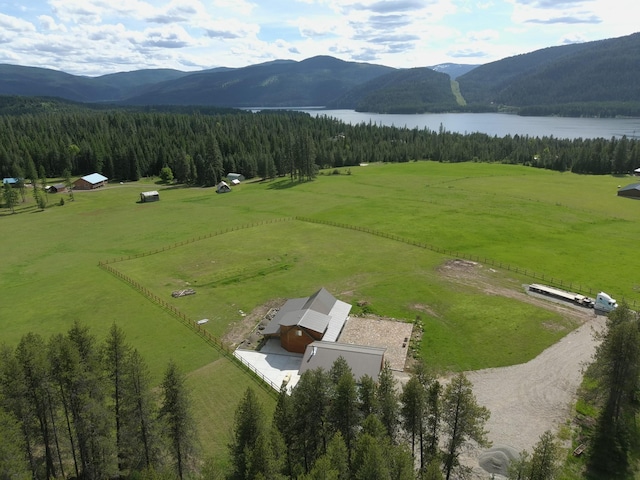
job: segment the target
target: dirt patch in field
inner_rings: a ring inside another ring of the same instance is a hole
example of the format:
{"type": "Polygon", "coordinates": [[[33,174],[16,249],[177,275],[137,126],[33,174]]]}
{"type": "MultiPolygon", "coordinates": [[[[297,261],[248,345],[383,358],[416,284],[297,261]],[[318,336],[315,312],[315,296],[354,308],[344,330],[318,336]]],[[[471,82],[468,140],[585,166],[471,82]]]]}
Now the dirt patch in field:
{"type": "Polygon", "coordinates": [[[500,282],[508,283],[503,277],[500,270],[488,267],[476,262],[458,259],[447,261],[437,271],[444,277],[456,283],[473,287],[489,295],[495,295],[510,298],[561,314],[565,318],[575,321],[581,324],[593,317],[593,311],[585,308],[568,304],[558,303],[527,294],[523,285],[516,284],[505,286],[499,285],[500,282]]]}
{"type": "Polygon", "coordinates": [[[286,299],[275,299],[257,307],[251,312],[247,314],[239,321],[234,323],[230,330],[222,337],[222,342],[234,349],[242,344],[249,348],[255,347],[261,338],[259,331],[260,325],[266,323],[266,316],[271,310],[280,308],[286,301],[286,299]]]}

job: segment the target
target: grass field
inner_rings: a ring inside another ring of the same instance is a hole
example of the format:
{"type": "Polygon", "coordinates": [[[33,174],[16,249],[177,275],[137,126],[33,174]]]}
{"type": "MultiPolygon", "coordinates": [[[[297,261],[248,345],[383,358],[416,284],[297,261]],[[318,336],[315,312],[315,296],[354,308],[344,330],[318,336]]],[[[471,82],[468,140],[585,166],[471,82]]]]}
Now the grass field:
{"type": "MultiPolygon", "coordinates": [[[[580,176],[509,165],[416,163],[351,168],[352,175],[322,175],[312,182],[292,185],[288,179],[241,184],[231,194],[217,195],[212,188],[161,188],[161,202],[137,204],[139,192],[158,187],[149,180],[131,184],[115,184],[96,192],[76,192],[74,201],[38,212],[30,204],[17,209],[16,216],[0,210],[4,256],[0,272],[2,341],[14,345],[28,330],[47,335],[66,330],[76,318],[89,325],[96,336],[102,339],[113,321],[119,324],[149,363],[156,381],[171,357],[188,373],[200,424],[202,443],[207,453],[223,458],[237,398],[255,381],[168,313],[121,280],[98,267],[98,261],[123,259],[111,265],[193,319],[208,318],[207,330],[221,337],[242,315],[270,299],[306,296],[322,285],[347,302],[366,301],[375,313],[409,321],[421,316],[425,327],[421,353],[432,366],[459,371],[525,362],[572,329],[572,325],[556,315],[507,298],[485,295],[472,287],[454,283],[439,274],[439,268],[453,256],[358,230],[299,220],[295,217],[365,228],[501,265],[546,275],[587,292],[603,290],[633,303],[640,299],[635,264],[639,202],[616,197],[617,185],[631,183],[630,178],[580,176]],[[190,285],[198,294],[173,300],[170,292],[190,285]],[[160,251],[137,259],[127,257],[160,251]]],[[[501,280],[515,286],[532,280],[498,267],[501,280]]],[[[264,404],[273,409],[273,400],[264,390],[258,389],[264,404]]],[[[57,204],[59,196],[50,195],[50,204],[57,204]]]]}

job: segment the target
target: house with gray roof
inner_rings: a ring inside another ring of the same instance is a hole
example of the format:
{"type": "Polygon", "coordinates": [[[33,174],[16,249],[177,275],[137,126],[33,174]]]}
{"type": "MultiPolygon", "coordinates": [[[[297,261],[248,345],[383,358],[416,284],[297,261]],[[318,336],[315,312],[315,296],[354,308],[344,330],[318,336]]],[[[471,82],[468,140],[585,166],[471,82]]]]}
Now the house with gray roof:
{"type": "Polygon", "coordinates": [[[337,299],[325,289],[322,288],[309,297],[290,299],[279,310],[262,332],[265,338],[279,338],[282,348],[290,352],[299,353],[304,353],[307,345],[315,341],[335,342],[343,328],[352,306],[337,299]]]}

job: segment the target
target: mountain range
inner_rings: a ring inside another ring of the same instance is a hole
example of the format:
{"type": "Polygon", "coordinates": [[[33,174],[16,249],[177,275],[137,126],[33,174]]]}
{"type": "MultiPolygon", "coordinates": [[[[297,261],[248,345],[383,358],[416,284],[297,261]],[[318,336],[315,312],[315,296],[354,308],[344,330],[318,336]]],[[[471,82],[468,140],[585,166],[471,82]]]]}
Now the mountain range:
{"type": "Polygon", "coordinates": [[[444,64],[428,67],[401,69],[375,64],[343,61],[329,56],[319,56],[300,61],[280,60],[238,68],[218,68],[196,72],[186,72],[168,69],[139,70],[93,77],[77,76],[49,69],[0,64],[0,95],[57,97],[75,102],[129,105],[189,105],[245,108],[322,106],[382,113],[445,111],[472,111],[508,109],[522,113],[541,114],[622,114],[640,115],[640,33],[599,41],[551,47],[481,65],[444,64]]]}

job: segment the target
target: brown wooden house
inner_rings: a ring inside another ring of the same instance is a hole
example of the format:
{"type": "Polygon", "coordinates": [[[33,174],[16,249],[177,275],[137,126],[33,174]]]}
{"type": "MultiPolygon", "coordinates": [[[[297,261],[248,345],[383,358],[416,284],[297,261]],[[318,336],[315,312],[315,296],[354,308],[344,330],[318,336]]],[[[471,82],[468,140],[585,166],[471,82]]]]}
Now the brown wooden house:
{"type": "Polygon", "coordinates": [[[287,351],[297,353],[304,353],[307,346],[313,342],[321,340],[333,342],[337,339],[348,317],[351,308],[349,304],[338,300],[325,289],[322,288],[312,295],[313,296],[288,300],[272,319],[262,332],[266,338],[280,338],[280,344],[287,351]]]}

